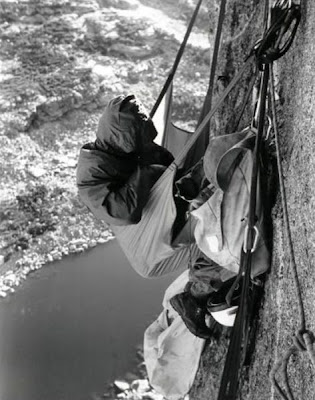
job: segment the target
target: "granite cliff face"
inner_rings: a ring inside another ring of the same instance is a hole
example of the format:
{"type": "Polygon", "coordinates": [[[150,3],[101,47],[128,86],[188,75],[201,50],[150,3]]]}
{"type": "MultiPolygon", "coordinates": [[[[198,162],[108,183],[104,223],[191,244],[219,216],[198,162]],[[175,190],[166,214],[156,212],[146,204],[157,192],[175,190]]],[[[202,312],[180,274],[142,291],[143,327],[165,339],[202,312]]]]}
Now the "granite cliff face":
{"type": "MultiPolygon", "coordinates": [[[[2,176],[0,185],[1,201],[0,244],[1,270],[10,276],[17,271],[22,271],[21,279],[33,269],[70,253],[83,251],[112,237],[103,223],[95,221],[78,199],[75,184],[75,170],[80,146],[94,139],[98,121],[104,105],[112,98],[120,94],[135,93],[148,109],[152,106],[168,74],[194,6],[184,2],[180,8],[167,1],[165,6],[135,1],[63,2],[47,0],[43,2],[31,1],[21,3],[1,2],[0,28],[2,71],[0,104],[1,146],[0,154],[2,176]]],[[[175,118],[188,128],[193,126],[202,103],[208,77],[209,64],[208,59],[207,9],[204,5],[176,78],[174,106],[175,118]]],[[[8,290],[8,285],[3,284],[3,297],[8,290]]]]}
{"type": "MultiPolygon", "coordinates": [[[[310,1],[301,1],[302,18],[293,45],[286,55],[274,64],[276,81],[277,113],[280,139],[281,157],[291,230],[298,273],[306,317],[306,327],[313,332],[315,328],[314,309],[315,304],[313,291],[315,276],[313,267],[315,251],[313,238],[315,225],[314,204],[314,152],[315,148],[314,127],[314,89],[315,77],[312,65],[314,57],[313,35],[314,31],[315,5],[310,1]]],[[[273,254],[271,271],[266,280],[264,301],[260,311],[255,349],[248,369],[244,371],[239,398],[258,400],[275,400],[280,399],[269,379],[269,375],[275,362],[281,358],[292,344],[292,339],[300,325],[297,293],[289,260],[289,249],[283,221],[283,215],[279,192],[277,192],[277,200],[272,212],[273,236],[273,254]]],[[[260,35],[263,18],[263,1],[250,2],[254,10],[249,14],[249,3],[246,14],[250,22],[247,26],[240,22],[241,13],[236,11],[246,6],[240,2],[234,3],[229,9],[231,17],[230,31],[243,27],[243,35],[236,40],[227,44],[223,55],[227,71],[236,67],[242,61],[242,52],[260,35]]],[[[192,399],[216,398],[219,377],[223,366],[224,352],[221,341],[216,350],[212,344],[204,353],[191,395],[192,399]]],[[[289,363],[288,374],[295,399],[315,399],[314,387],[315,371],[306,352],[297,352],[289,363]]],[[[237,102],[232,96],[226,106],[227,108],[222,114],[224,127],[229,125],[228,121],[224,122],[237,102]]],[[[283,381],[280,376],[279,382],[283,388],[283,381]]]]}

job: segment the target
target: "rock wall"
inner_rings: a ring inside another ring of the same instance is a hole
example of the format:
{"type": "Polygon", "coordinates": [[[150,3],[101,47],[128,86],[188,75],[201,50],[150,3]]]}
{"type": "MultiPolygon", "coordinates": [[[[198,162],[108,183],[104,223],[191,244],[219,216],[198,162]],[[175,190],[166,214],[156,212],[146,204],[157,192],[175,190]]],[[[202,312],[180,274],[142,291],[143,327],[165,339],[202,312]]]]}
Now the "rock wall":
{"type": "MultiPolygon", "coordinates": [[[[314,53],[314,34],[315,4],[309,0],[301,1],[302,19],[293,46],[285,56],[275,63],[278,99],[277,106],[281,148],[281,156],[291,228],[300,284],[305,308],[307,328],[314,332],[315,326],[314,312],[315,300],[313,287],[315,282],[314,257],[314,230],[315,224],[314,203],[314,161],[315,139],[314,135],[315,115],[315,103],[314,98],[315,76],[313,67],[314,53]]],[[[285,233],[279,192],[272,212],[274,233],[272,266],[266,282],[264,303],[259,313],[259,322],[255,349],[250,366],[243,374],[239,398],[250,400],[279,400],[280,398],[270,383],[269,374],[274,364],[292,344],[292,339],[300,323],[298,303],[292,272],[290,268],[288,244],[285,233]]],[[[223,63],[227,72],[233,69],[241,62],[241,53],[259,37],[261,23],[263,14],[263,1],[258,1],[245,5],[230,3],[228,28],[232,32],[245,26],[240,21],[243,14],[236,10],[247,8],[247,17],[250,23],[237,40],[226,44],[224,48],[223,63]]],[[[194,386],[191,392],[191,399],[217,398],[217,383],[220,377],[224,362],[223,356],[219,363],[214,357],[213,344],[204,353],[194,386]]],[[[314,383],[315,371],[306,353],[300,353],[293,357],[289,364],[288,372],[295,399],[315,399],[314,383]]],[[[228,127],[233,123],[233,118],[228,119],[232,108],[239,103],[237,98],[232,98],[216,122],[220,129],[230,129],[220,128],[223,119],[223,126],[228,127]]],[[[217,344],[219,354],[224,354],[221,343],[217,344]]]]}
{"type": "MultiPolygon", "coordinates": [[[[22,2],[1,2],[0,26],[2,72],[0,106],[0,163],[2,178],[0,184],[1,209],[0,232],[1,296],[10,292],[30,271],[71,252],[81,251],[111,238],[103,224],[94,220],[76,196],[75,169],[79,148],[84,142],[93,140],[101,108],[109,98],[129,90],[140,96],[150,109],[170,68],[194,5],[191,1],[149,1],[79,1],[36,0],[22,2]],[[36,194],[44,187],[42,198],[36,194]]],[[[314,99],[315,75],[313,65],[314,54],[315,6],[312,0],[303,0],[301,23],[293,47],[276,65],[279,98],[278,103],[282,158],[293,238],[309,330],[314,328],[314,237],[315,233],[314,190],[314,99]]],[[[267,378],[274,362],[290,342],[297,325],[297,303],[283,230],[282,214],[279,197],[273,211],[274,231],[274,248],[272,268],[266,284],[264,305],[261,310],[256,349],[242,389],[241,399],[278,399],[267,378]]],[[[201,40],[205,29],[209,30],[211,45],[219,3],[209,0],[205,6],[175,81],[174,115],[178,121],[189,120],[185,127],[193,127],[203,99],[209,71],[207,46],[201,40]]],[[[251,48],[262,32],[263,0],[230,0],[228,4],[216,81],[215,100],[243,63],[251,48]]],[[[191,395],[191,399],[215,398],[224,361],[227,339],[225,335],[221,342],[209,344],[205,350],[191,395]]],[[[212,134],[233,132],[251,74],[250,71],[213,119],[211,125],[212,134]]],[[[290,364],[289,372],[298,399],[314,399],[314,374],[310,367],[310,362],[299,355],[290,364]]],[[[251,121],[252,103],[247,106],[239,127],[244,127],[251,121]]]]}
{"type": "MultiPolygon", "coordinates": [[[[291,230],[299,278],[306,315],[306,328],[314,332],[315,328],[314,310],[315,304],[314,289],[315,280],[314,259],[315,198],[314,185],[314,161],[315,141],[314,133],[315,121],[315,103],[314,99],[315,75],[313,70],[315,5],[312,1],[306,0],[301,2],[302,19],[293,46],[285,56],[277,62],[276,69],[278,74],[280,99],[278,118],[280,132],[281,156],[291,230]]],[[[274,249],[272,269],[267,282],[265,303],[261,315],[261,323],[258,336],[256,354],[249,376],[249,386],[243,399],[280,399],[269,383],[268,375],[274,363],[292,344],[293,337],[300,324],[297,295],[289,260],[289,250],[283,223],[282,211],[278,194],[278,201],[274,209],[274,249]]],[[[315,399],[315,371],[306,353],[301,353],[294,356],[289,364],[288,371],[295,399],[315,399]]]]}

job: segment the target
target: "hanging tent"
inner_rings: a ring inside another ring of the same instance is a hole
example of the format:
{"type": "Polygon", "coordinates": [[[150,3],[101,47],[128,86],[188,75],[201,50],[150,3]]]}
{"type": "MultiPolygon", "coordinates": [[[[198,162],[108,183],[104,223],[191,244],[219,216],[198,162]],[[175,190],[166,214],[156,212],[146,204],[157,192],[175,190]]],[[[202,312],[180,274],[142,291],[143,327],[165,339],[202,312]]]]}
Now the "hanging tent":
{"type": "Polygon", "coordinates": [[[156,128],[158,132],[158,135],[155,141],[160,145],[166,148],[176,157],[181,149],[183,148],[193,133],[180,128],[172,122],[172,111],[173,89],[173,84],[171,84],[165,95],[160,105],[152,119],[156,128]]]}
{"type": "MultiPolygon", "coordinates": [[[[171,83],[186,41],[190,33],[186,35],[176,59],[173,68],[151,113],[152,118],[156,112],[165,119],[157,123],[164,131],[163,140],[165,145],[169,148],[175,147],[176,155],[175,159],[151,189],[150,197],[143,211],[141,220],[138,224],[126,226],[111,226],[114,233],[121,247],[133,268],[141,275],[145,277],[160,276],[187,267],[189,261],[193,261],[200,255],[200,251],[195,243],[188,244],[177,244],[180,240],[173,241],[172,234],[173,225],[176,218],[176,208],[173,196],[173,186],[177,170],[182,166],[187,170],[198,161],[204,154],[208,143],[210,119],[222,104],[230,92],[241,78],[251,61],[252,57],[248,57],[247,61],[222,94],[216,103],[209,111],[205,108],[211,104],[211,77],[209,88],[201,115],[202,120],[193,134],[189,134],[173,125],[170,117],[172,88],[171,83]],[[179,141],[184,145],[179,152],[179,141]],[[157,111],[159,106],[163,106],[162,111],[157,111]],[[177,135],[175,139],[170,135],[177,135]]],[[[219,31],[222,26],[226,0],[222,0],[216,39],[216,43],[219,43],[220,37],[219,31]]],[[[183,229],[185,235],[189,235],[192,227],[189,219],[183,229]]],[[[200,0],[197,6],[192,20],[194,19],[201,4],[200,0]]],[[[214,47],[218,51],[218,44],[214,47]]],[[[214,67],[211,72],[214,74],[214,67]]],[[[191,29],[192,21],[189,28],[191,29]]]]}
{"type": "Polygon", "coordinates": [[[172,227],[176,217],[176,209],[173,197],[173,184],[178,165],[181,165],[184,160],[187,153],[192,147],[207,125],[210,119],[222,104],[225,99],[236,84],[241,78],[244,72],[251,63],[252,57],[249,57],[241,69],[222,94],[216,103],[207,114],[202,122],[175,159],[155,184],[151,191],[149,200],[144,209],[141,220],[138,224],[126,226],[111,226],[121,247],[132,265],[138,273],[144,276],[154,276],[158,271],[159,275],[177,270],[188,263],[191,251],[192,260],[200,253],[195,243],[190,246],[172,245],[172,227]]]}

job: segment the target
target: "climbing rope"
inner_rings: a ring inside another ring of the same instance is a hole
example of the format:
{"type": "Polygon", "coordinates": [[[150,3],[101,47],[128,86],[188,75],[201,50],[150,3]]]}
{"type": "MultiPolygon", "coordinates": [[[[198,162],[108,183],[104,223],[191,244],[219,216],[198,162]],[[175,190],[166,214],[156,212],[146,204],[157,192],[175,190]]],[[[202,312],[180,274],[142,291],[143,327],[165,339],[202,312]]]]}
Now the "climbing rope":
{"type": "Polygon", "coordinates": [[[278,2],[271,8],[270,15],[271,22],[270,26],[265,33],[260,41],[259,40],[254,48],[255,54],[261,65],[271,63],[282,57],[289,49],[294,39],[301,17],[300,6],[296,4],[287,4],[287,2],[278,2]]]}
{"type": "Polygon", "coordinates": [[[294,396],[290,387],[287,368],[290,359],[293,354],[299,351],[307,353],[315,370],[315,359],[314,334],[310,331],[306,329],[306,321],[301,289],[299,281],[296,262],[294,252],[292,237],[289,223],[288,210],[283,179],[283,174],[279,142],[279,135],[276,117],[275,94],[275,89],[273,69],[271,64],[270,73],[270,94],[272,117],[273,127],[275,139],[277,162],[279,179],[279,183],[284,223],[288,244],[289,251],[290,265],[293,275],[295,287],[297,294],[300,324],[298,329],[293,339],[293,344],[275,364],[271,370],[270,377],[272,383],[283,400],[294,400],[294,396]],[[276,378],[278,371],[283,380],[284,389],[281,388],[276,378]]]}
{"type": "Polygon", "coordinates": [[[248,210],[247,225],[244,234],[244,245],[241,254],[240,268],[239,273],[228,295],[234,290],[236,284],[242,279],[242,289],[238,308],[227,354],[218,395],[218,400],[235,400],[239,384],[239,373],[244,361],[245,354],[248,341],[249,329],[249,325],[253,310],[251,306],[253,302],[249,300],[250,296],[250,291],[249,289],[251,277],[252,256],[256,248],[259,232],[256,225],[256,201],[259,165],[259,157],[264,130],[264,124],[269,73],[269,65],[265,64],[261,72],[260,85],[257,127],[257,131],[253,156],[253,163],[250,189],[249,212],[248,210]]]}
{"type": "MultiPolygon", "coordinates": [[[[221,0],[215,35],[214,42],[213,50],[211,60],[211,65],[209,78],[209,82],[207,91],[201,111],[197,123],[197,127],[201,124],[206,114],[212,107],[214,86],[215,80],[218,61],[219,52],[221,44],[221,39],[225,16],[227,0],[221,0]]],[[[187,171],[194,162],[195,148],[206,148],[209,142],[210,126],[210,119],[207,124],[204,128],[196,143],[194,145],[192,149],[188,151],[182,168],[187,171]]]]}
{"type": "Polygon", "coordinates": [[[271,371],[270,376],[272,383],[283,400],[294,400],[294,396],[290,386],[287,367],[291,356],[298,351],[306,351],[315,369],[315,359],[314,334],[310,331],[306,329],[306,323],[305,312],[294,253],[292,237],[289,223],[288,210],[283,179],[283,174],[281,162],[278,130],[276,116],[274,75],[272,67],[272,63],[286,53],[291,45],[294,39],[301,16],[299,6],[289,1],[277,1],[271,11],[271,25],[261,41],[257,43],[255,50],[255,54],[260,63],[260,68],[263,68],[265,64],[270,64],[270,74],[269,87],[271,104],[272,122],[274,131],[277,159],[281,200],[283,211],[284,222],[289,249],[290,265],[293,275],[295,287],[297,294],[300,323],[299,327],[293,339],[293,344],[275,364],[271,371]],[[281,372],[283,381],[284,389],[281,388],[276,378],[277,371],[281,372]]]}
{"type": "Polygon", "coordinates": [[[183,54],[188,40],[199,11],[202,1],[203,0],[199,0],[197,4],[188,26],[183,40],[181,44],[177,54],[170,72],[160,93],[150,113],[150,118],[153,118],[167,91],[172,83],[179,64],[183,54]]]}

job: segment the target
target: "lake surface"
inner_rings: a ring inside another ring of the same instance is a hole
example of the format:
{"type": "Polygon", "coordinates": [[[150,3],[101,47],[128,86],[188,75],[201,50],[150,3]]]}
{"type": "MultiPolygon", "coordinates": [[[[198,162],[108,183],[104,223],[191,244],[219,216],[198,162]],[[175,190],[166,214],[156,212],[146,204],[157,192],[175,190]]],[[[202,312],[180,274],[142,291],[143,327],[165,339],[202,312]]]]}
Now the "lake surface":
{"type": "Polygon", "coordinates": [[[144,330],[156,317],[162,309],[161,303],[165,289],[173,280],[174,276],[156,279],[144,279],[136,274],[120,250],[116,241],[113,240],[83,254],[69,257],[60,262],[52,264],[32,274],[17,292],[0,302],[0,400],[85,400],[94,399],[105,391],[107,384],[133,370],[136,365],[136,346],[142,343],[144,330]]]}

